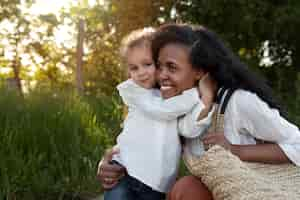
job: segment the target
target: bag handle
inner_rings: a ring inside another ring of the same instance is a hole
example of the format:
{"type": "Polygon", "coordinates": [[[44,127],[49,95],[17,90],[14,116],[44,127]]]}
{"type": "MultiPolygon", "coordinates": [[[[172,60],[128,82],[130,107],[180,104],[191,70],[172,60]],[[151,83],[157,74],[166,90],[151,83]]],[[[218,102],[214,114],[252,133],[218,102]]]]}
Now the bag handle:
{"type": "Polygon", "coordinates": [[[227,88],[223,87],[221,88],[220,88],[216,96],[216,103],[219,104],[221,103],[222,99],[223,96],[226,91],[226,89],[227,88]]]}
{"type": "Polygon", "coordinates": [[[226,108],[231,97],[235,90],[231,89],[228,89],[223,87],[223,88],[220,89],[216,97],[216,107],[214,113],[212,117],[212,121],[211,125],[209,129],[209,132],[224,132],[224,116],[226,109],[226,108]]]}
{"type": "Polygon", "coordinates": [[[223,114],[224,116],[226,108],[229,102],[230,98],[234,92],[236,90],[232,89],[227,89],[226,91],[228,92],[226,93],[223,101],[220,105],[221,105],[220,114],[223,114]]]}

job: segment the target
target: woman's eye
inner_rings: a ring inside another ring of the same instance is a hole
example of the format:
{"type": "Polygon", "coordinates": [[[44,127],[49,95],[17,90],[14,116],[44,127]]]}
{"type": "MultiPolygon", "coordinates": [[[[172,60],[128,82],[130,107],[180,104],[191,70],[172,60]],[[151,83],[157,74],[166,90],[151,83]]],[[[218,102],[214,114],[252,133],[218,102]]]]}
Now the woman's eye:
{"type": "Polygon", "coordinates": [[[169,66],[168,67],[169,71],[174,72],[175,72],[177,68],[176,65],[175,65],[171,63],[167,65],[169,66]]]}

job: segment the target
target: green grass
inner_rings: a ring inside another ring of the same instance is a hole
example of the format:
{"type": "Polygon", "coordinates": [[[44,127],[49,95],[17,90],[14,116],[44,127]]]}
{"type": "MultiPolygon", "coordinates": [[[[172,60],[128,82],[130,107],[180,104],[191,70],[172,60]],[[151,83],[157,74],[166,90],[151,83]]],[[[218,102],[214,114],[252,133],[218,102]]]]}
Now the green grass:
{"type": "Polygon", "coordinates": [[[105,149],[113,144],[113,140],[116,134],[120,130],[121,109],[116,98],[112,97],[107,97],[94,100],[83,98],[73,94],[36,93],[31,94],[23,98],[8,92],[2,90],[0,96],[0,199],[56,199],[61,198],[66,194],[75,194],[83,192],[96,192],[101,189],[95,178],[97,162],[101,157],[105,149]]]}
{"type": "MultiPolygon", "coordinates": [[[[41,199],[45,200],[70,199],[79,199],[78,196],[84,193],[96,193],[101,192],[100,184],[95,179],[97,164],[105,149],[113,145],[115,138],[120,131],[120,123],[122,119],[122,107],[119,99],[116,94],[111,97],[103,96],[96,98],[81,97],[73,93],[48,91],[49,92],[33,92],[25,96],[24,98],[4,90],[0,88],[0,199],[13,200],[18,199],[27,200],[41,199]]],[[[298,97],[288,105],[291,120],[299,125],[300,121],[298,97]]],[[[180,177],[189,173],[181,162],[180,173],[180,177]]]]}

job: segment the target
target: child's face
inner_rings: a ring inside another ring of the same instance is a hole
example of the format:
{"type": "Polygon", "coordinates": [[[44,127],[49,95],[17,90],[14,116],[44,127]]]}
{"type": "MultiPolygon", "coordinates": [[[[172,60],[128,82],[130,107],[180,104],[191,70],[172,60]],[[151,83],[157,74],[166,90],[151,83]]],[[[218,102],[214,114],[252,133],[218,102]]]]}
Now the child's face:
{"type": "Polygon", "coordinates": [[[156,83],[156,69],[152,57],[151,49],[148,47],[143,46],[139,47],[134,47],[128,50],[127,55],[127,59],[128,71],[130,78],[132,78],[136,83],[142,87],[149,89],[154,87],[156,83]]]}

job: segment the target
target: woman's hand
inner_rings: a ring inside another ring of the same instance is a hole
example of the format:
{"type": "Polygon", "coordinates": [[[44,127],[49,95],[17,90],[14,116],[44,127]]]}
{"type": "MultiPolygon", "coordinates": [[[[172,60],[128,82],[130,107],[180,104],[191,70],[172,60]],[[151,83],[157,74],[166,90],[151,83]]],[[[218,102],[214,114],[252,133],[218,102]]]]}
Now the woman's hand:
{"type": "Polygon", "coordinates": [[[224,135],[224,133],[209,133],[203,137],[202,140],[202,141],[204,145],[205,149],[209,149],[209,147],[215,145],[219,145],[226,149],[231,151],[232,147],[232,144],[228,141],[224,135]]]}
{"type": "Polygon", "coordinates": [[[215,96],[216,96],[217,89],[217,85],[216,81],[214,81],[208,73],[207,74],[203,76],[201,80],[199,82],[198,88],[201,98],[203,102],[206,106],[210,106],[211,105],[213,101],[215,96]]]}
{"type": "Polygon", "coordinates": [[[126,172],[125,168],[119,165],[111,163],[113,155],[119,153],[119,150],[117,149],[111,149],[107,151],[98,165],[97,175],[97,179],[101,182],[104,189],[110,189],[116,185],[120,179],[124,176],[126,172]]]}

